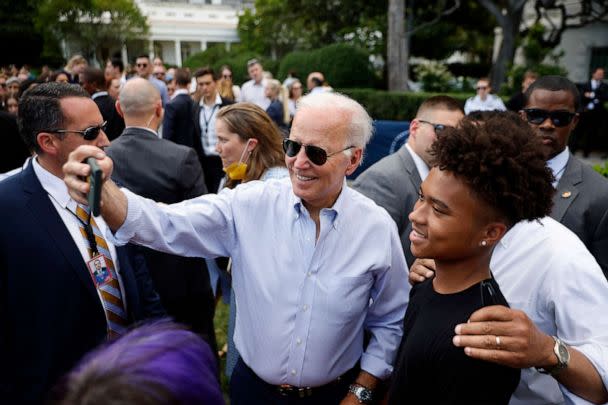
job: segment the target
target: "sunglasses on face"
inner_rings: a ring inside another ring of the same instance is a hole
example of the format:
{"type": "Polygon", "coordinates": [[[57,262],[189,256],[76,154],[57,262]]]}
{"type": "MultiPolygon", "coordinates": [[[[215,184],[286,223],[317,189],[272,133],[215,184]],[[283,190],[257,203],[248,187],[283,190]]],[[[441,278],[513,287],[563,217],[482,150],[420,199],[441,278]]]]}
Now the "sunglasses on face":
{"type": "Polygon", "coordinates": [[[101,125],[87,128],[83,130],[70,130],[60,129],[45,131],[43,132],[56,133],[76,133],[81,135],[85,140],[90,141],[95,140],[99,134],[102,130],[105,132],[107,125],[107,121],[104,121],[101,125]]]}
{"type": "Polygon", "coordinates": [[[576,113],[561,110],[551,111],[541,109],[529,108],[523,110],[526,116],[528,122],[535,125],[539,125],[543,123],[549,117],[554,126],[559,127],[563,127],[569,125],[572,121],[576,113]]]}
{"type": "Polygon", "coordinates": [[[328,154],[325,150],[319,147],[311,145],[304,145],[301,143],[294,140],[288,139],[283,139],[283,147],[285,154],[289,157],[293,157],[297,155],[302,147],[304,147],[305,153],[308,159],[314,164],[318,166],[325,164],[328,158],[342,152],[352,148],[355,146],[350,146],[338,151],[328,154]]]}
{"type": "Polygon", "coordinates": [[[424,123],[430,125],[434,128],[434,131],[438,134],[445,130],[445,129],[449,127],[448,125],[438,124],[433,123],[425,120],[422,120],[418,119],[419,122],[424,123]]]}
{"type": "Polygon", "coordinates": [[[480,86],[476,87],[476,90],[486,90],[487,88],[487,86],[480,86]]]}
{"type": "Polygon", "coordinates": [[[231,79],[232,77],[231,73],[230,75],[225,75],[227,74],[223,75],[223,78],[226,79],[231,79]]]}
{"type": "Polygon", "coordinates": [[[144,67],[144,68],[148,66],[148,64],[146,63],[139,63],[135,65],[138,67],[144,67]]]}

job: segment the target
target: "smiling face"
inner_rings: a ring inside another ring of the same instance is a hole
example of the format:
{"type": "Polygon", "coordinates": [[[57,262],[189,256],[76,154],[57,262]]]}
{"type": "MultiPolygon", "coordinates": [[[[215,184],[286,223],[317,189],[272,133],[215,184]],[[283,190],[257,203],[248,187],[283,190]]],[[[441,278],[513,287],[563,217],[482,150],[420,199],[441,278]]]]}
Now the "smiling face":
{"type": "MultiPolygon", "coordinates": [[[[333,206],[342,189],[345,175],[351,174],[358,166],[362,152],[361,148],[351,148],[352,157],[342,153],[338,153],[328,158],[325,164],[318,166],[313,164],[304,153],[306,148],[302,147],[296,156],[291,157],[285,156],[285,162],[290,174],[294,194],[302,199],[305,207],[310,211],[314,211],[333,206]]],[[[308,107],[297,111],[289,138],[305,145],[314,145],[323,149],[329,154],[339,151],[350,145],[346,145],[347,139],[348,124],[350,116],[337,108],[322,108],[308,107]]]]}
{"type": "Polygon", "coordinates": [[[430,172],[426,180],[422,183],[420,196],[409,216],[413,229],[409,236],[411,243],[411,251],[417,258],[430,258],[442,261],[448,261],[465,260],[480,253],[479,242],[484,239],[485,227],[478,213],[486,208],[485,204],[471,194],[470,187],[450,172],[442,171],[435,167],[430,172]]]}
{"type": "MultiPolygon", "coordinates": [[[[562,127],[556,127],[549,117],[539,125],[530,124],[537,134],[542,140],[544,150],[548,160],[560,153],[566,148],[570,134],[574,129],[578,121],[578,116],[575,116],[570,124],[562,127]]],[[[527,103],[526,108],[532,108],[550,111],[562,111],[575,112],[575,104],[573,94],[565,90],[553,91],[542,89],[535,89],[531,94],[527,103]]],[[[522,113],[522,118],[526,119],[525,113],[522,113]]]]}

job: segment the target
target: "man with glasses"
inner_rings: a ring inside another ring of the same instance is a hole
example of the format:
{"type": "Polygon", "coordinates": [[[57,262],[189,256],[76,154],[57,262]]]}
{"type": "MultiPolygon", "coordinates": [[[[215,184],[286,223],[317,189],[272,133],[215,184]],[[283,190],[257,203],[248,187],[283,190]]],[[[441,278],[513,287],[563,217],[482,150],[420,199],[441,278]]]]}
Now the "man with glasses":
{"type": "MultiPolygon", "coordinates": [[[[121,244],[129,240],[158,250],[191,256],[232,258],[233,288],[237,304],[236,326],[234,340],[242,359],[236,366],[231,379],[231,404],[353,404],[368,403],[379,395],[376,387],[391,374],[393,361],[402,332],[401,325],[407,299],[407,268],[394,224],[388,214],[370,200],[348,187],[344,177],[357,169],[372,131],[371,119],[361,105],[343,95],[324,93],[302,97],[289,138],[284,144],[285,160],[291,178],[247,183],[214,195],[207,195],[169,206],[157,204],[118,187],[110,180],[104,182],[102,213],[113,233],[106,234],[121,244]],[[364,334],[367,330],[370,340],[364,345],[364,334]]],[[[87,144],[71,155],[65,169],[66,181],[74,197],[84,203],[88,186],[79,177],[89,167],[80,163],[86,156],[96,156],[107,180],[112,172],[112,161],[96,148],[87,144]]]]}
{"type": "Polygon", "coordinates": [[[402,247],[408,264],[411,267],[415,259],[410,250],[409,235],[412,229],[408,216],[412,210],[418,198],[420,185],[429,173],[430,157],[429,148],[446,126],[456,126],[464,115],[461,106],[457,100],[447,96],[435,96],[428,99],[421,104],[414,119],[410,123],[408,141],[397,152],[382,159],[363,172],[354,182],[353,187],[387,210],[397,225],[401,240],[402,247]]]}
{"type": "Polygon", "coordinates": [[[597,173],[587,164],[582,162],[571,154],[567,146],[569,138],[579,120],[580,96],[576,85],[564,77],[556,76],[544,76],[535,81],[525,93],[526,103],[521,115],[542,139],[547,157],[547,163],[554,175],[556,192],[554,196],[554,205],[551,216],[564,225],[577,235],[597,260],[604,273],[608,278],[608,180],[597,173]]]}
{"type": "Polygon", "coordinates": [[[54,384],[86,353],[111,337],[120,335],[132,323],[150,316],[160,316],[164,314],[141,259],[130,254],[132,247],[117,247],[102,236],[107,226],[101,217],[93,218],[68,195],[63,178],[62,167],[71,152],[80,145],[92,145],[103,150],[110,143],[103,129],[105,124],[97,106],[80,86],[54,83],[41,84],[27,91],[20,100],[19,130],[27,146],[37,154],[22,172],[0,182],[0,260],[2,271],[0,286],[0,356],[3,360],[0,364],[0,396],[5,403],[40,403],[54,384]],[[101,260],[111,271],[111,276],[99,283],[94,277],[94,260],[101,260]]]}
{"type": "Polygon", "coordinates": [[[136,58],[135,67],[138,76],[148,80],[158,89],[161,96],[162,103],[163,107],[168,103],[169,99],[167,87],[164,81],[160,80],[153,75],[153,67],[150,61],[149,56],[145,55],[141,55],[136,58]]]}
{"type": "Polygon", "coordinates": [[[466,115],[474,111],[495,111],[493,110],[505,111],[506,108],[502,100],[498,96],[491,94],[491,89],[489,78],[480,78],[476,85],[476,96],[467,99],[465,103],[464,110],[466,115]]]}
{"type": "Polygon", "coordinates": [[[242,85],[241,90],[240,101],[245,102],[251,102],[259,106],[264,110],[266,110],[270,104],[271,100],[266,96],[264,91],[265,87],[264,74],[262,64],[256,59],[252,59],[247,62],[247,68],[250,79],[242,85]]]}

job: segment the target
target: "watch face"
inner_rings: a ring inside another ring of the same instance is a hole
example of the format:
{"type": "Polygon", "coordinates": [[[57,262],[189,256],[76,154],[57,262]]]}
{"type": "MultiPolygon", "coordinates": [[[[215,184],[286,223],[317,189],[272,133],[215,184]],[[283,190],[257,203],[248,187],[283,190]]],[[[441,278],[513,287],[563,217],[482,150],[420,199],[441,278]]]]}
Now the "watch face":
{"type": "Polygon", "coordinates": [[[561,344],[563,345],[559,345],[558,352],[559,350],[559,356],[560,360],[564,362],[568,360],[569,358],[569,353],[565,345],[561,344]]]}
{"type": "Polygon", "coordinates": [[[360,396],[362,401],[371,401],[372,399],[372,394],[369,390],[365,389],[360,392],[360,396]]]}

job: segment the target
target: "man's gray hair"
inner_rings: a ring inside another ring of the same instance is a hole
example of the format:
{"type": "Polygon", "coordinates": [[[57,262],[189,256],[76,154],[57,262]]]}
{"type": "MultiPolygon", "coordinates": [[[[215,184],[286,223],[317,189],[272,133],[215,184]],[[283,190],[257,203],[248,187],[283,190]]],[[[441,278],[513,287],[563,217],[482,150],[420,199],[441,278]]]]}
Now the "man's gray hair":
{"type": "Polygon", "coordinates": [[[126,82],[119,94],[119,100],[120,106],[124,114],[128,116],[136,116],[147,115],[154,111],[155,104],[160,98],[160,93],[148,80],[141,78],[133,78],[126,82]]]}
{"type": "Polygon", "coordinates": [[[360,147],[364,150],[372,135],[373,131],[372,119],[363,106],[356,101],[342,94],[333,92],[326,92],[322,93],[315,93],[304,96],[298,102],[298,110],[309,108],[324,109],[336,108],[342,111],[349,116],[350,124],[348,128],[348,132],[345,147],[350,146],[360,147]]]}

